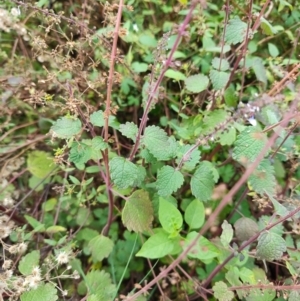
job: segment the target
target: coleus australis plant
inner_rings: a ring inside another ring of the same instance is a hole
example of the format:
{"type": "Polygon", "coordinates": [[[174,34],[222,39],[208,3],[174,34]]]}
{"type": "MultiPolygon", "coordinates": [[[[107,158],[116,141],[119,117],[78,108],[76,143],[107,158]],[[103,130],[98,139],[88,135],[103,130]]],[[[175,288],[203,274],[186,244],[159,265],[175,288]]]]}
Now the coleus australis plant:
{"type": "MultiPolygon", "coordinates": [[[[203,228],[206,217],[206,205],[213,206],[211,202],[213,194],[221,177],[225,182],[229,181],[228,177],[238,180],[240,176],[234,174],[233,165],[237,166],[240,174],[256,161],[256,168],[252,170],[248,180],[248,194],[257,202],[273,204],[276,214],[282,218],[298,209],[294,199],[287,199],[281,204],[276,199],[276,190],[280,185],[280,176],[276,177],[283,162],[294,159],[295,154],[300,150],[293,135],[287,136],[287,130],[282,130],[273,147],[268,147],[268,130],[275,125],[281,126],[280,120],[285,116],[280,110],[280,103],[274,111],[274,103],[270,104],[263,102],[264,106],[258,111],[260,100],[250,105],[241,104],[237,110],[233,111],[224,106],[210,111],[203,111],[196,115],[183,119],[181,123],[170,125],[173,129],[171,136],[159,125],[146,125],[139,135],[139,126],[132,122],[120,124],[115,116],[111,115],[107,118],[109,127],[118,137],[122,136],[132,142],[132,147],[127,156],[123,156],[113,149],[117,144],[116,136],[111,136],[107,142],[99,133],[105,125],[105,112],[101,110],[95,111],[87,117],[73,115],[62,117],[55,122],[51,129],[52,136],[66,140],[65,146],[57,151],[56,160],[63,164],[66,150],[68,149],[68,164],[73,164],[77,169],[93,173],[100,173],[108,184],[106,195],[103,190],[93,197],[104,204],[108,197],[124,199],[124,205],[120,210],[124,226],[130,231],[144,234],[146,239],[141,248],[135,255],[152,259],[161,258],[168,255],[176,256],[187,250],[186,255],[190,258],[199,260],[205,264],[210,264],[214,261],[222,262],[229,254],[238,254],[239,249],[237,245],[232,250],[232,242],[234,235],[232,226],[225,220],[222,225],[223,232],[219,240],[212,241],[197,232],[203,228]],[[206,159],[206,157],[218,145],[228,152],[229,162],[222,166],[221,162],[206,159]],[[254,112],[258,121],[255,126],[247,121],[253,122],[254,112]],[[108,176],[106,173],[104,159],[108,162],[108,176]],[[81,138],[85,134],[92,135],[92,138],[81,138]],[[196,241],[192,249],[187,249],[196,241]],[[265,155],[259,158],[263,150],[265,155]]],[[[283,225],[278,225],[266,230],[266,226],[273,221],[270,217],[264,216],[257,222],[248,217],[241,217],[235,222],[236,238],[242,243],[256,236],[258,242],[255,257],[269,261],[281,259],[288,246],[292,244],[292,238],[283,239],[283,225]]],[[[93,261],[100,261],[112,252],[114,242],[104,232],[88,242],[93,261]]],[[[248,283],[250,277],[256,284],[262,272],[251,271],[245,266],[240,271],[236,266],[234,273],[241,276],[249,275],[238,283],[248,283]]],[[[242,267],[246,262],[253,261],[247,252],[243,252],[243,256],[231,257],[230,268],[237,265],[242,267]]],[[[291,273],[296,273],[293,261],[298,255],[290,251],[291,262],[287,261],[287,267],[291,273]]],[[[217,284],[214,288],[216,296],[224,291],[224,282],[217,284]]],[[[69,175],[69,186],[82,184],[77,178],[69,175]]],[[[92,185],[93,177],[85,181],[85,185],[92,185]]],[[[228,280],[230,285],[236,285],[234,281],[228,280]]],[[[233,271],[227,267],[229,276],[233,271]]],[[[248,292],[240,290],[241,296],[248,292]]],[[[296,116],[292,114],[290,120],[296,116]]]]}
{"type": "MultiPolygon", "coordinates": [[[[283,167],[282,162],[290,161],[294,162],[295,154],[299,154],[298,140],[284,127],[298,115],[292,110],[287,117],[284,113],[290,101],[280,102],[269,93],[266,102],[262,97],[248,105],[239,104],[235,111],[230,106],[237,107],[237,99],[234,88],[230,84],[231,75],[229,62],[223,57],[213,59],[209,76],[197,74],[182,78],[175,70],[176,64],[172,60],[172,54],[176,48],[176,40],[167,59],[161,55],[169,35],[165,35],[158,47],[151,75],[144,83],[143,94],[144,112],[139,125],[131,121],[122,123],[111,113],[110,105],[101,110],[88,114],[82,112],[78,104],[72,109],[73,114],[58,119],[51,128],[52,136],[67,140],[64,148],[57,150],[56,157],[57,162],[64,163],[65,150],[68,150],[68,163],[74,164],[77,169],[100,174],[106,186],[106,191],[98,191],[93,197],[98,201],[108,200],[109,212],[108,221],[101,235],[96,236],[88,243],[94,261],[99,261],[109,256],[112,251],[114,243],[107,235],[114,216],[114,199],[119,198],[124,200],[124,206],[120,208],[123,224],[128,230],[144,234],[146,239],[136,256],[153,259],[184,254],[193,259],[197,259],[207,265],[213,262],[224,262],[228,263],[226,278],[230,285],[256,284],[265,276],[263,270],[252,270],[248,267],[254,264],[247,251],[240,256],[233,256],[244,250],[254,239],[258,240],[255,257],[269,261],[281,259],[288,246],[293,244],[291,236],[282,238],[283,228],[277,225],[267,216],[263,216],[257,224],[251,218],[241,217],[235,222],[236,238],[242,243],[247,242],[241,248],[232,244],[234,234],[232,226],[225,220],[222,225],[223,232],[219,239],[212,241],[202,235],[205,231],[206,207],[213,207],[211,200],[221,177],[226,182],[239,180],[232,165],[239,166],[236,170],[242,173],[245,169],[249,174],[248,185],[249,193],[256,202],[266,202],[266,195],[282,222],[298,212],[293,199],[284,199],[283,205],[276,200],[276,191],[283,177],[278,177],[278,171],[283,167]],[[159,84],[164,76],[184,81],[186,93],[199,93],[210,88],[215,92],[214,106],[190,116],[181,115],[181,120],[170,120],[168,125],[171,131],[167,132],[164,128],[153,123],[149,117],[149,113],[164,93],[159,84]],[[222,158],[213,153],[217,145],[222,148],[222,155],[226,154],[230,161],[220,166],[222,158]],[[121,136],[127,143],[126,148],[131,150],[123,156],[119,150],[121,136]],[[276,135],[271,144],[267,131],[274,128],[276,135]],[[218,92],[224,91],[224,96],[218,96],[218,92]],[[108,132],[115,133],[109,137],[108,132]]],[[[245,40],[247,24],[236,18],[229,21],[224,40],[229,44],[236,44],[245,40]]],[[[225,282],[217,282],[213,288],[216,298],[221,300],[225,294],[230,301],[234,296],[225,282]]],[[[265,81],[261,74],[257,60],[251,59],[243,63],[253,69],[259,81],[265,81]]],[[[291,263],[298,257],[293,253],[289,253],[291,260],[285,264],[292,275],[296,275],[296,267],[291,263]]],[[[80,181],[73,176],[69,176],[69,185],[81,185],[80,181]]],[[[246,289],[236,292],[242,297],[250,293],[246,289]]],[[[184,36],[184,25],[179,32],[177,40],[184,36]]],[[[265,294],[274,297],[275,292],[267,289],[265,294]]],[[[92,184],[93,177],[84,182],[86,186],[92,184]]],[[[252,290],[250,297],[256,296],[258,291],[252,290]]],[[[214,271],[220,271],[219,265],[214,271]]],[[[295,129],[296,122],[291,129],[295,129]]]]}

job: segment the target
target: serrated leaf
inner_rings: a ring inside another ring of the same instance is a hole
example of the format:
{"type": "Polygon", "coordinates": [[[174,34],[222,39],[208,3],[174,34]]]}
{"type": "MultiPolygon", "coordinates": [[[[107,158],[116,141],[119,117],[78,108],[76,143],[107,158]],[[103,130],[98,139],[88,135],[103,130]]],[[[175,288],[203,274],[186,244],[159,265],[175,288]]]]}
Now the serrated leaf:
{"type": "Polygon", "coordinates": [[[165,77],[167,77],[173,79],[177,81],[184,80],[186,79],[186,76],[181,72],[176,70],[168,69],[165,73],[165,77]]]}
{"type": "MultiPolygon", "coordinates": [[[[197,149],[194,149],[193,151],[183,164],[182,168],[189,171],[193,170],[195,167],[200,161],[201,156],[201,152],[197,149]]],[[[182,158],[194,145],[186,144],[179,147],[178,146],[177,153],[177,157],[176,162],[178,165],[182,158]]]]}
{"type": "Polygon", "coordinates": [[[27,167],[31,174],[40,179],[44,178],[45,177],[53,170],[55,166],[52,156],[46,152],[42,151],[33,151],[29,153],[27,160],[27,167]]]}
{"type": "Polygon", "coordinates": [[[153,209],[152,202],[150,201],[148,192],[141,190],[137,190],[129,197],[125,204],[124,208],[122,212],[122,221],[124,225],[129,231],[140,232],[147,231],[151,228],[151,224],[153,220],[153,209]]]}
{"type": "Polygon", "coordinates": [[[223,282],[221,281],[217,282],[216,282],[212,289],[213,289],[214,293],[214,296],[217,300],[222,301],[230,301],[234,299],[234,293],[228,289],[227,285],[223,282]]]}
{"type": "Polygon", "coordinates": [[[113,241],[109,238],[105,236],[101,235],[98,235],[90,240],[88,245],[88,249],[89,249],[92,255],[92,258],[94,262],[101,262],[103,259],[108,257],[112,251],[114,245],[113,241]]]}
{"type": "MultiPolygon", "coordinates": [[[[198,128],[195,132],[195,135],[206,135],[211,133],[215,131],[214,130],[220,123],[225,122],[228,117],[228,113],[224,110],[218,109],[215,110],[207,113],[203,119],[202,126],[198,128]]],[[[218,137],[218,134],[215,135],[218,137]]]]}
{"type": "Polygon", "coordinates": [[[215,57],[212,61],[212,67],[217,70],[222,71],[227,71],[230,67],[229,63],[226,58],[222,58],[222,59],[215,57]]]}
{"type": "MultiPolygon", "coordinates": [[[[95,112],[90,115],[90,121],[94,126],[103,127],[105,124],[104,112],[101,110],[95,112]]],[[[115,116],[110,115],[109,118],[109,126],[113,128],[117,129],[119,128],[119,124],[115,116]]]]}
{"type": "Polygon", "coordinates": [[[276,260],[280,260],[282,258],[283,252],[286,252],[286,244],[284,239],[279,235],[278,234],[266,231],[261,234],[258,239],[257,249],[256,254],[260,259],[270,261],[276,260]]]}
{"type": "Polygon", "coordinates": [[[174,167],[168,166],[163,166],[158,172],[157,176],[156,187],[160,196],[168,196],[177,191],[182,185],[184,181],[184,178],[180,171],[173,168],[174,167]]]}
{"type": "Polygon", "coordinates": [[[173,205],[169,202],[162,198],[160,198],[159,201],[159,219],[160,223],[165,231],[176,236],[176,235],[181,228],[182,226],[183,221],[182,216],[179,210],[173,205]]]}
{"type": "Polygon", "coordinates": [[[116,286],[113,284],[109,274],[104,271],[95,270],[88,273],[85,278],[85,283],[88,289],[88,298],[93,296],[94,294],[96,296],[96,300],[99,301],[104,301],[113,300],[117,291],[116,286]]]}
{"type": "Polygon", "coordinates": [[[212,82],[214,90],[219,90],[223,89],[227,85],[230,75],[230,73],[222,71],[214,70],[212,69],[209,74],[211,82],[212,82]]]}
{"type": "Polygon", "coordinates": [[[92,149],[90,146],[83,143],[75,142],[73,142],[70,150],[69,157],[69,161],[74,163],[75,164],[84,164],[92,158],[92,149]]]}
{"type": "MultiPolygon", "coordinates": [[[[260,217],[258,223],[259,230],[263,230],[269,224],[273,222],[273,217],[264,215],[260,217]]],[[[269,230],[268,231],[282,236],[285,231],[282,223],[280,223],[276,225],[269,230]]]]}
{"type": "Polygon", "coordinates": [[[159,160],[168,160],[172,158],[176,155],[177,144],[174,138],[172,137],[169,138],[166,132],[160,128],[156,126],[148,126],[145,130],[143,138],[143,142],[146,147],[153,156],[159,160]]]}
{"type": "MultiPolygon", "coordinates": [[[[230,269],[225,275],[226,280],[233,286],[242,286],[243,284],[241,280],[240,282],[240,272],[238,268],[234,266],[235,267],[231,267],[230,269]]],[[[237,290],[237,294],[240,299],[242,299],[247,295],[247,291],[241,289],[237,290]]]]}
{"type": "Polygon", "coordinates": [[[31,274],[34,267],[38,267],[39,265],[40,256],[40,252],[36,250],[29,253],[22,257],[21,262],[20,260],[18,268],[21,274],[27,276],[31,274]]]}
{"type": "Polygon", "coordinates": [[[222,230],[223,230],[220,238],[221,242],[222,243],[224,247],[229,247],[231,240],[232,242],[233,234],[233,229],[231,225],[231,224],[228,223],[227,220],[224,220],[222,224],[222,230]]]}
{"type": "Polygon", "coordinates": [[[174,248],[174,244],[175,240],[169,238],[169,234],[165,231],[161,230],[150,237],[143,245],[141,249],[136,255],[138,257],[143,257],[153,259],[161,258],[171,253],[174,248]]]}
{"type": "Polygon", "coordinates": [[[236,236],[239,241],[243,242],[249,239],[253,236],[257,234],[259,231],[259,229],[257,223],[249,218],[245,217],[242,217],[236,221],[234,225],[235,231],[236,236]]]}
{"type": "Polygon", "coordinates": [[[143,166],[139,165],[137,167],[137,179],[134,181],[133,186],[136,187],[140,187],[143,183],[146,176],[146,170],[143,166]]]}
{"type": "Polygon", "coordinates": [[[189,77],[185,79],[185,88],[189,91],[193,93],[199,93],[203,91],[207,88],[209,84],[209,80],[208,77],[202,74],[198,74],[190,76],[189,77]]]}
{"type": "MultiPolygon", "coordinates": [[[[290,292],[288,301],[299,301],[300,299],[300,292],[295,290],[294,290],[290,292]]],[[[295,275],[296,279],[298,276],[299,275],[295,275]]]]}
{"type": "Polygon", "coordinates": [[[111,161],[110,159],[109,165],[111,176],[113,183],[120,188],[127,188],[133,185],[137,178],[138,173],[138,169],[136,165],[122,157],[114,157],[111,161]]]}
{"type": "Polygon", "coordinates": [[[259,194],[263,194],[267,192],[268,194],[272,195],[276,192],[275,191],[276,182],[274,174],[274,168],[271,164],[269,159],[265,159],[260,162],[260,163],[250,176],[248,181],[251,186],[252,189],[259,194]]]}
{"type": "Polygon", "coordinates": [[[265,133],[264,133],[259,129],[253,126],[249,126],[243,131],[238,136],[236,141],[234,145],[233,154],[233,159],[234,159],[245,165],[251,162],[254,162],[257,157],[260,153],[264,147],[267,141],[267,137],[265,133]]]}
{"type": "Polygon", "coordinates": [[[207,163],[206,165],[204,161],[199,164],[199,165],[191,179],[191,187],[192,193],[198,200],[202,201],[206,201],[210,199],[211,197],[214,186],[214,179],[212,170],[207,163]]]}
{"type": "MultiPolygon", "coordinates": [[[[240,43],[244,41],[246,36],[247,30],[247,23],[246,23],[242,21],[237,17],[236,17],[228,21],[225,33],[225,40],[227,44],[235,44],[233,45],[240,43]]],[[[249,28],[249,35],[251,34],[251,30],[249,28]]]]}
{"type": "Polygon", "coordinates": [[[222,301],[229,301],[233,300],[234,296],[234,293],[228,289],[227,284],[222,281],[217,281],[213,287],[214,295],[214,296],[217,300],[222,301]]]}
{"type": "Polygon", "coordinates": [[[133,140],[134,142],[136,141],[136,137],[138,132],[138,128],[137,125],[132,122],[126,122],[125,124],[121,124],[119,128],[119,130],[122,134],[124,136],[128,138],[133,140]]]}
{"type": "Polygon", "coordinates": [[[81,121],[76,118],[64,117],[59,119],[58,119],[51,128],[51,131],[54,135],[55,136],[59,138],[66,139],[70,138],[80,133],[82,126],[81,121]]]}
{"type": "Polygon", "coordinates": [[[20,300],[23,301],[42,301],[40,300],[47,301],[56,301],[58,298],[57,294],[57,290],[52,284],[48,283],[47,284],[41,283],[36,289],[25,292],[20,296],[20,300]]]}
{"type": "Polygon", "coordinates": [[[92,139],[92,143],[91,147],[92,149],[97,151],[102,150],[106,150],[104,149],[108,148],[108,144],[104,141],[102,137],[95,137],[92,139]]]}
{"type": "MultiPolygon", "coordinates": [[[[202,236],[200,238],[194,247],[189,251],[188,256],[188,257],[192,258],[196,258],[203,262],[203,263],[208,264],[212,262],[214,258],[215,258],[219,255],[219,251],[217,247],[212,244],[209,240],[202,236]]],[[[198,235],[198,233],[194,231],[190,232],[189,232],[184,242],[184,244],[183,248],[186,249],[198,235]]]]}
{"type": "Polygon", "coordinates": [[[198,229],[203,225],[205,218],[205,209],[203,203],[196,199],[195,199],[187,206],[184,217],[186,222],[189,226],[190,229],[198,229]]]}

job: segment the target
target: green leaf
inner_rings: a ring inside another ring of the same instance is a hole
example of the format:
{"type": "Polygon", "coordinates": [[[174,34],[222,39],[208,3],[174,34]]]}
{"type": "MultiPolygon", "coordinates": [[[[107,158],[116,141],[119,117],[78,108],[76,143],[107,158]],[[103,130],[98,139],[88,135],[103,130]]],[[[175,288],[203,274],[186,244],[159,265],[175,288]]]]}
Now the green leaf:
{"type": "Polygon", "coordinates": [[[234,109],[237,105],[238,101],[238,95],[237,95],[233,85],[231,85],[225,90],[224,95],[225,102],[228,107],[233,107],[234,109]]]}
{"type": "Polygon", "coordinates": [[[181,228],[182,226],[183,221],[182,216],[180,212],[174,205],[162,198],[160,198],[159,201],[159,220],[164,230],[172,235],[172,233],[175,237],[176,235],[181,228]]]}
{"type": "Polygon", "coordinates": [[[75,164],[84,164],[91,159],[92,155],[92,149],[90,146],[83,143],[75,142],[73,142],[70,150],[69,157],[69,161],[74,163],[75,164]]]}
{"type": "Polygon", "coordinates": [[[81,122],[78,118],[68,117],[65,117],[58,119],[51,128],[52,135],[59,138],[66,139],[70,138],[80,133],[82,126],[81,122]]]}
{"type": "MultiPolygon", "coordinates": [[[[209,240],[202,236],[200,238],[194,247],[189,251],[188,256],[191,258],[196,258],[206,264],[210,264],[213,260],[215,258],[219,255],[219,251],[217,247],[212,244],[209,240]]],[[[189,232],[184,243],[184,244],[183,248],[186,249],[198,235],[198,233],[194,231],[190,232],[189,232]]]]}
{"type": "Polygon", "coordinates": [[[81,185],[81,182],[75,177],[71,175],[69,175],[69,178],[72,183],[76,185],[81,185]]]}
{"type": "Polygon", "coordinates": [[[139,62],[133,62],[131,65],[133,71],[137,73],[139,73],[146,72],[148,69],[148,64],[139,62]]]}
{"type": "Polygon", "coordinates": [[[184,80],[186,79],[186,76],[181,72],[176,70],[168,69],[165,73],[165,77],[167,77],[173,79],[177,81],[184,80]]]}
{"type": "Polygon", "coordinates": [[[104,141],[102,137],[97,137],[99,136],[92,138],[92,146],[91,144],[92,149],[97,151],[102,150],[106,150],[104,149],[108,148],[108,144],[104,141]]]}
{"type": "Polygon", "coordinates": [[[223,230],[220,238],[221,242],[224,247],[229,247],[233,237],[233,229],[231,225],[231,224],[228,223],[227,220],[224,220],[222,224],[222,228],[223,230]]]}
{"type": "Polygon", "coordinates": [[[57,294],[57,290],[52,284],[48,283],[47,284],[41,283],[36,289],[24,292],[20,297],[20,300],[23,301],[42,301],[40,300],[47,301],[56,301],[58,298],[57,294]]]}
{"type": "Polygon", "coordinates": [[[213,289],[214,292],[214,296],[217,300],[222,301],[230,301],[234,299],[234,293],[228,289],[227,285],[222,281],[218,281],[220,282],[216,282],[212,289],[213,289]]]}
{"type": "Polygon", "coordinates": [[[208,164],[205,164],[205,160],[199,164],[199,165],[191,179],[191,187],[192,193],[195,197],[201,201],[206,201],[210,199],[211,197],[214,186],[214,178],[212,170],[212,168],[210,168],[208,164]]]}
{"type": "MultiPolygon", "coordinates": [[[[201,155],[201,151],[200,153],[199,149],[194,149],[192,153],[190,154],[189,158],[186,158],[186,160],[183,165],[182,168],[189,171],[193,170],[195,167],[200,161],[201,155]]],[[[186,144],[185,145],[179,146],[177,152],[177,157],[176,162],[178,165],[182,158],[194,145],[186,144]]]]}
{"type": "Polygon", "coordinates": [[[20,260],[18,268],[21,274],[27,276],[31,274],[32,274],[33,267],[34,268],[39,266],[40,254],[40,252],[36,250],[29,253],[22,257],[21,262],[20,260]]]}
{"type": "Polygon", "coordinates": [[[43,151],[33,151],[29,153],[27,160],[27,167],[30,172],[36,177],[40,179],[44,178],[45,177],[54,169],[55,165],[53,161],[53,159],[51,155],[43,151]]]}
{"type": "Polygon", "coordinates": [[[234,225],[235,231],[236,236],[239,241],[243,242],[249,239],[253,236],[257,234],[259,231],[259,229],[257,223],[251,219],[246,217],[242,217],[236,221],[234,225]]]}
{"type": "Polygon", "coordinates": [[[280,54],[278,49],[276,45],[272,43],[268,43],[268,50],[270,55],[274,58],[278,57],[279,55],[280,54]]]}
{"type": "MultiPolygon", "coordinates": [[[[300,292],[296,290],[294,290],[290,292],[288,301],[299,301],[300,299],[300,292]]],[[[299,275],[295,275],[297,279],[298,276],[299,275]]]]}
{"type": "Polygon", "coordinates": [[[252,67],[258,81],[262,82],[265,84],[267,84],[267,75],[266,70],[264,66],[263,60],[261,58],[257,57],[253,57],[251,60],[251,67],[252,67]]]}
{"type": "Polygon", "coordinates": [[[182,185],[184,181],[184,178],[180,171],[177,170],[170,166],[165,165],[158,172],[157,176],[156,187],[160,196],[168,196],[177,191],[182,185]]]}
{"type": "Polygon", "coordinates": [[[242,164],[246,165],[252,161],[253,163],[262,150],[267,142],[267,138],[266,134],[256,127],[250,126],[243,131],[238,136],[234,146],[232,158],[236,160],[242,164]]]}
{"type": "Polygon", "coordinates": [[[125,124],[121,124],[119,128],[119,130],[122,134],[124,136],[128,138],[133,140],[135,142],[138,131],[138,128],[136,124],[132,122],[126,122],[125,124]]]}
{"type": "Polygon", "coordinates": [[[84,240],[89,241],[95,237],[98,236],[98,232],[95,230],[88,228],[83,228],[83,229],[79,231],[76,235],[76,240],[84,240]]]}
{"type": "Polygon", "coordinates": [[[109,162],[109,166],[112,180],[114,184],[120,188],[124,189],[129,187],[133,185],[137,178],[138,173],[138,169],[136,165],[122,157],[115,157],[109,162]]]}
{"type": "Polygon", "coordinates": [[[293,10],[293,6],[287,1],[283,0],[279,0],[279,5],[278,10],[279,14],[285,7],[286,6],[288,6],[291,11],[293,10]]]}
{"type": "Polygon", "coordinates": [[[50,233],[52,234],[62,232],[64,232],[68,230],[64,227],[57,225],[55,226],[51,226],[46,229],[46,233],[50,233]]]}
{"type": "Polygon", "coordinates": [[[268,261],[279,260],[283,257],[283,252],[286,252],[286,244],[284,239],[279,235],[278,234],[266,231],[261,234],[258,239],[257,249],[256,254],[260,259],[266,260],[268,261]]]}
{"type": "Polygon", "coordinates": [[[184,217],[186,222],[189,226],[190,229],[198,229],[203,225],[205,218],[205,209],[203,203],[196,199],[195,199],[187,206],[184,217]]]}
{"type": "Polygon", "coordinates": [[[50,199],[43,203],[42,206],[43,210],[46,212],[47,212],[51,211],[55,209],[58,201],[57,200],[56,198],[50,198],[50,199]]]}
{"type": "MultiPolygon", "coordinates": [[[[276,214],[282,217],[288,214],[289,212],[288,208],[287,208],[281,204],[275,199],[274,200],[273,196],[266,191],[265,191],[267,195],[271,201],[274,207],[276,214]]],[[[293,208],[292,210],[296,209],[297,208],[293,208]]]]}
{"type": "Polygon", "coordinates": [[[193,93],[199,93],[207,88],[209,84],[209,80],[208,77],[202,74],[197,74],[195,75],[189,76],[189,77],[185,79],[185,88],[189,91],[193,93]]]}
{"type": "MultiPolygon", "coordinates": [[[[226,28],[225,35],[225,39],[226,43],[231,44],[235,44],[233,45],[240,43],[244,41],[246,36],[247,30],[247,23],[243,22],[237,17],[234,18],[230,20],[229,20],[228,24],[226,28]]],[[[249,29],[249,36],[251,33],[251,29],[249,29]]]]}
{"type": "Polygon", "coordinates": [[[113,249],[114,244],[112,240],[111,239],[107,237],[102,235],[98,235],[90,240],[88,246],[89,249],[92,255],[92,258],[94,262],[100,262],[105,258],[109,256],[113,249]]]}
{"type": "Polygon", "coordinates": [[[144,46],[151,47],[157,47],[157,41],[154,35],[150,32],[145,32],[144,30],[144,33],[140,34],[139,38],[139,42],[144,46]]]}
{"type": "MultiPolygon", "coordinates": [[[[90,121],[94,126],[103,127],[105,124],[104,112],[101,110],[95,112],[90,115],[90,121]]],[[[110,115],[109,118],[109,126],[115,129],[117,129],[119,128],[119,124],[115,116],[110,115]]]]}
{"type": "Polygon", "coordinates": [[[144,180],[146,176],[146,170],[142,165],[138,165],[137,168],[137,178],[134,182],[133,185],[134,187],[138,187],[142,186],[142,185],[144,182],[144,180]]]}
{"type": "Polygon", "coordinates": [[[24,216],[27,221],[32,227],[35,230],[33,231],[39,232],[43,232],[45,229],[45,225],[39,222],[39,221],[32,217],[27,215],[24,216]]]}
{"type": "Polygon", "coordinates": [[[222,133],[222,131],[219,136],[219,141],[222,146],[229,145],[229,146],[233,144],[235,142],[236,138],[236,129],[233,127],[231,127],[227,129],[228,130],[222,133]]]}
{"type": "Polygon", "coordinates": [[[212,61],[212,67],[217,70],[222,71],[227,71],[230,67],[228,60],[225,58],[221,58],[223,59],[215,57],[212,61]]]}
{"type": "Polygon", "coordinates": [[[171,137],[169,138],[166,132],[160,128],[156,126],[148,126],[145,130],[143,138],[143,142],[146,147],[153,156],[159,160],[168,160],[176,156],[177,144],[175,140],[171,137]]]}
{"type": "MultiPolygon", "coordinates": [[[[215,110],[207,113],[203,119],[201,126],[195,131],[195,135],[206,135],[216,131],[214,130],[220,123],[225,122],[228,117],[228,113],[224,110],[218,109],[215,110]]],[[[218,134],[215,135],[218,137],[218,134]]]]}
{"type": "Polygon", "coordinates": [[[142,257],[153,259],[161,258],[171,253],[174,248],[174,240],[170,238],[169,237],[169,233],[165,232],[166,231],[161,230],[150,237],[143,245],[141,249],[135,256],[142,257]]]}
{"type": "Polygon", "coordinates": [[[249,183],[254,191],[262,195],[267,192],[268,194],[272,195],[275,193],[275,189],[276,183],[274,173],[274,168],[271,164],[270,160],[268,159],[263,159],[258,166],[253,172],[249,178],[249,183]]]}
{"type": "Polygon", "coordinates": [[[212,82],[214,90],[219,90],[223,89],[227,85],[230,75],[230,73],[222,71],[214,70],[212,69],[209,74],[211,82],[212,82]]]}
{"type": "MultiPolygon", "coordinates": [[[[240,282],[240,273],[239,269],[235,266],[234,266],[230,268],[230,269],[225,275],[226,280],[233,286],[237,286],[241,287],[243,284],[241,280],[240,282]]],[[[246,290],[238,289],[237,292],[238,297],[242,300],[246,295],[247,297],[247,292],[246,290]]]]}
{"type": "Polygon", "coordinates": [[[111,279],[109,275],[104,271],[95,270],[88,273],[85,278],[85,283],[89,291],[87,300],[107,301],[114,300],[115,295],[117,291],[116,286],[113,284],[111,279]]]}
{"type": "Polygon", "coordinates": [[[137,190],[129,197],[125,204],[124,208],[122,212],[122,221],[124,225],[129,231],[140,232],[147,231],[150,229],[153,218],[153,209],[152,202],[150,201],[148,192],[141,190],[137,190]]]}
{"type": "Polygon", "coordinates": [[[260,25],[263,31],[263,33],[270,36],[276,34],[277,32],[277,30],[263,17],[261,17],[260,21],[261,21],[260,25]]]}

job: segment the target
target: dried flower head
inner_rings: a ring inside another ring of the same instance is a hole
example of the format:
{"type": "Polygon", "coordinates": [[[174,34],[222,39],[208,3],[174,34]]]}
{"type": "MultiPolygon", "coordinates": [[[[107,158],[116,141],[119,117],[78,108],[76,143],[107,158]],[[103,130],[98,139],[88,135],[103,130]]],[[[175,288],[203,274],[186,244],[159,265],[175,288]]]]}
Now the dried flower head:
{"type": "Polygon", "coordinates": [[[69,261],[69,254],[65,251],[61,251],[57,254],[56,258],[56,262],[57,261],[59,265],[68,263],[69,261]]]}

